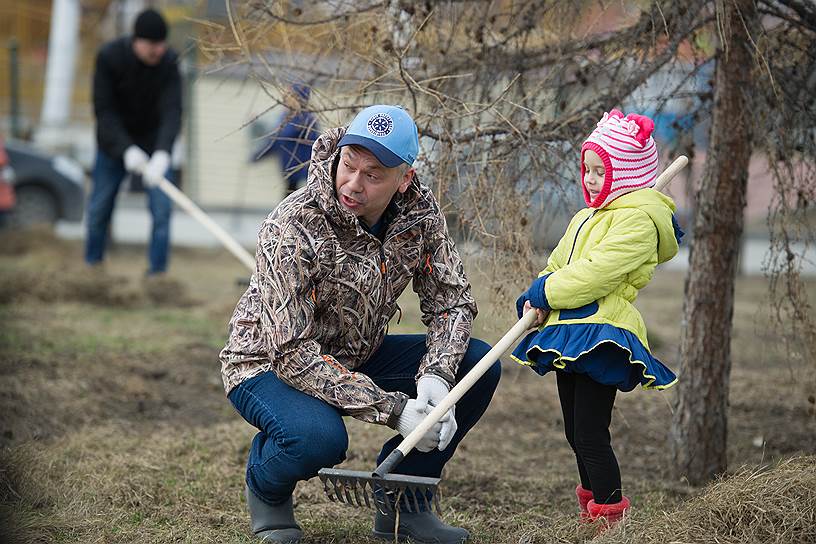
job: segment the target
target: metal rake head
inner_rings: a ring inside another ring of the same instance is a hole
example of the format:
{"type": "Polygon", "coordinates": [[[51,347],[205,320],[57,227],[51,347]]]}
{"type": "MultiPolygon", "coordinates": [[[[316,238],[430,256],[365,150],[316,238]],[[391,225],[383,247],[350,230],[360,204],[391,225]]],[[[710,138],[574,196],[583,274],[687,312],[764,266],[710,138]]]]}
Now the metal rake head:
{"type": "Polygon", "coordinates": [[[323,484],[325,493],[330,500],[364,508],[375,508],[383,513],[394,512],[397,505],[402,512],[415,512],[431,510],[435,507],[437,512],[441,512],[439,501],[439,478],[423,477],[394,474],[387,474],[382,477],[376,476],[369,472],[324,468],[319,471],[318,475],[323,484]]]}

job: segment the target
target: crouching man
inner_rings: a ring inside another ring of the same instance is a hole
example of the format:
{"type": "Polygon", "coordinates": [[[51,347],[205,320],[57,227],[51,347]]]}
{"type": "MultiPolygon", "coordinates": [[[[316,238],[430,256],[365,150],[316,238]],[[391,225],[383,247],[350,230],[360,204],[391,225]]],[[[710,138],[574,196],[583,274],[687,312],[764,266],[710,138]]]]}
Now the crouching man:
{"type": "MultiPolygon", "coordinates": [[[[349,441],[342,415],[393,428],[397,433],[383,445],[377,462],[381,462],[491,347],[470,337],[476,306],[459,256],[438,203],[429,188],[418,180],[413,164],[419,151],[417,127],[407,112],[396,106],[378,105],[363,110],[347,128],[328,129],[313,145],[307,185],[286,198],[269,216],[260,228],[255,271],[230,320],[229,338],[221,354],[222,375],[229,400],[242,417],[259,430],[252,443],[246,470],[246,494],[253,532],[266,542],[298,542],[303,532],[294,517],[292,496],[297,482],[314,477],[320,469],[343,462],[349,441]],[[398,297],[413,279],[427,334],[386,335],[388,322],[396,312],[398,297]]],[[[398,473],[438,478],[464,436],[484,414],[500,379],[500,363],[496,363],[398,466],[398,473]]],[[[398,528],[394,514],[376,512],[373,535],[393,540],[394,533],[420,543],[460,543],[468,539],[468,531],[444,523],[430,511],[400,513],[398,528]]]]}

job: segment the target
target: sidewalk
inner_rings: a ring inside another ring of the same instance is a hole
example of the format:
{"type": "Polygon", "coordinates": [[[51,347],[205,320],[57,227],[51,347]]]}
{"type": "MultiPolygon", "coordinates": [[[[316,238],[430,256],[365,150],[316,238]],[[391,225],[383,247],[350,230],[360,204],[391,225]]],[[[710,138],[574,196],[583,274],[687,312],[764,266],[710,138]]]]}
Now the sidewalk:
{"type": "MultiPolygon", "coordinates": [[[[120,243],[147,244],[150,230],[150,216],[146,208],[146,202],[143,194],[121,193],[113,218],[113,240],[120,243]]],[[[261,224],[270,211],[222,210],[203,210],[253,255],[258,231],[261,224]]],[[[184,211],[175,206],[172,217],[171,232],[171,242],[172,246],[197,247],[217,247],[221,244],[212,234],[184,211]]],[[[769,241],[764,238],[746,237],[743,244],[740,273],[759,276],[764,273],[763,266],[768,256],[769,241]]],[[[85,231],[84,223],[69,223],[61,222],[57,224],[57,235],[67,239],[83,239],[85,231]]],[[[677,257],[662,266],[667,270],[684,270],[688,268],[689,248],[682,246],[677,257]]],[[[807,277],[816,277],[816,248],[811,247],[806,253],[802,274],[807,277]]],[[[464,256],[478,253],[478,247],[459,247],[464,256]]],[[[797,253],[802,251],[803,247],[800,243],[795,249],[797,253]]]]}

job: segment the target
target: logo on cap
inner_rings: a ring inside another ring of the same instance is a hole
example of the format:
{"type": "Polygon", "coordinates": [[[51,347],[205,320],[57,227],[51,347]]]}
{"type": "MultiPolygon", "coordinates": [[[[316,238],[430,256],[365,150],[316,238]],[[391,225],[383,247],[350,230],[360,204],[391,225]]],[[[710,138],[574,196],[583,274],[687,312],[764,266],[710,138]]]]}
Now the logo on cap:
{"type": "Polygon", "coordinates": [[[372,134],[379,137],[384,137],[391,133],[393,129],[393,120],[388,114],[382,113],[378,113],[367,120],[367,129],[372,134]]]}

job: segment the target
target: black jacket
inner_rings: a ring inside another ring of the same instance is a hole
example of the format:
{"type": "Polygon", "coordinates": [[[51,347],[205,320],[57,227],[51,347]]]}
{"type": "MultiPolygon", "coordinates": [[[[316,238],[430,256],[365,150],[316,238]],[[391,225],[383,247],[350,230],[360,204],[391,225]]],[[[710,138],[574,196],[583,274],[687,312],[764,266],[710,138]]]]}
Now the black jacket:
{"type": "Polygon", "coordinates": [[[149,154],[156,150],[171,151],[173,143],[180,130],[182,106],[181,95],[181,80],[178,68],[178,55],[169,47],[158,66],[147,66],[138,59],[132,49],[132,37],[126,36],[109,42],[102,46],[97,56],[93,82],[93,99],[97,125],[96,131],[98,147],[112,157],[121,157],[128,146],[136,144],[149,154]]]}

